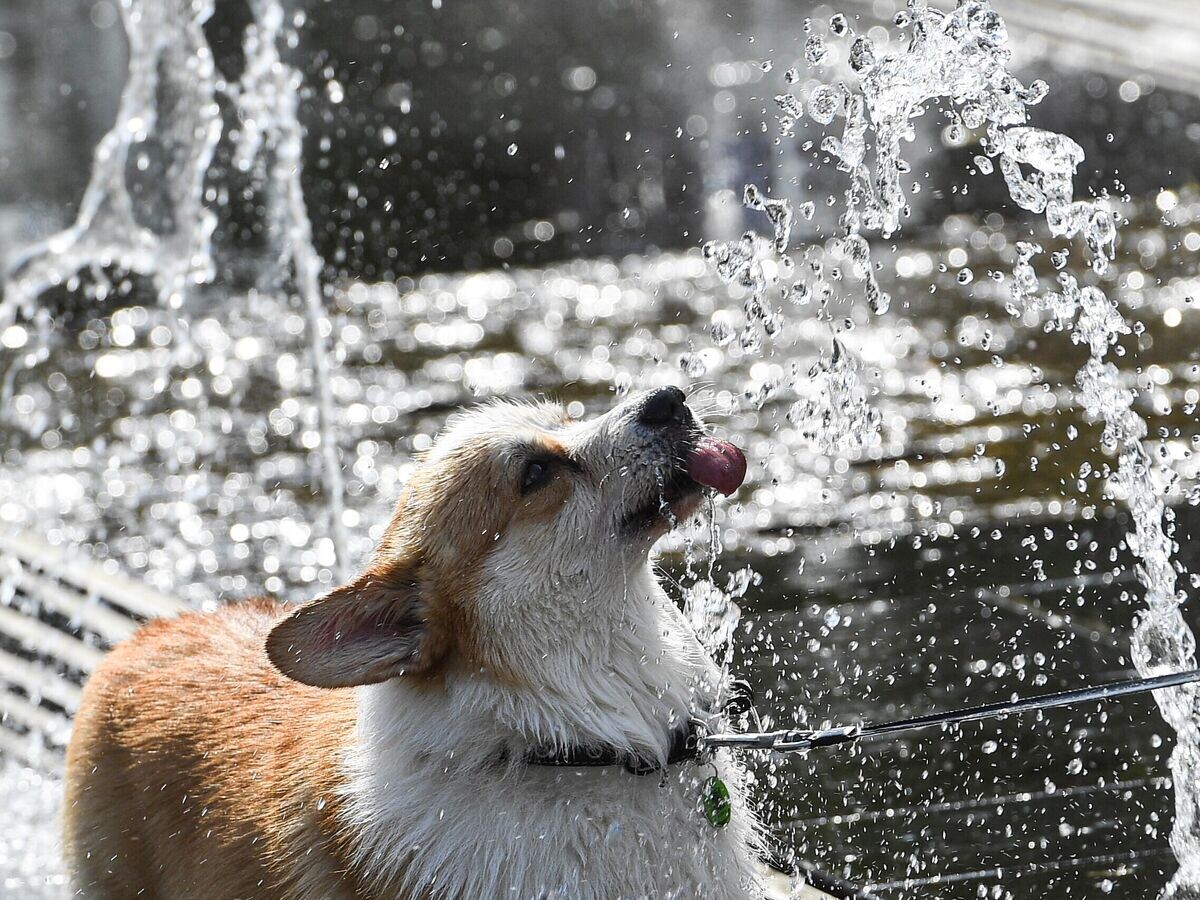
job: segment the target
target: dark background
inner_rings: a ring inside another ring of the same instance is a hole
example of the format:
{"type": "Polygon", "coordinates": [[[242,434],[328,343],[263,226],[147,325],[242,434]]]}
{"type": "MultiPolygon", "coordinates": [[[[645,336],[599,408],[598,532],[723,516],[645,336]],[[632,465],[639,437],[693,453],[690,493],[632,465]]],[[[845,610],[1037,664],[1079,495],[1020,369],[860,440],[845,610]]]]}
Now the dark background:
{"type": "MultiPolygon", "coordinates": [[[[819,128],[779,143],[772,97],[784,89],[783,71],[801,55],[804,17],[829,12],[810,3],[761,0],[732,4],[710,0],[488,0],[307,2],[292,5],[296,42],[289,59],[306,79],[301,109],[307,131],[304,181],[318,249],[329,267],[325,278],[387,279],[414,273],[686,247],[763,223],[738,211],[736,198],[747,181],[819,201],[838,185],[833,167],[810,168],[822,160],[819,128]]],[[[0,236],[0,257],[69,222],[86,182],[94,145],[112,122],[124,76],[124,34],[114,0],[8,0],[0,10],[0,236]]],[[[1139,194],[1194,179],[1200,105],[1191,95],[1168,92],[1143,79],[1136,100],[1121,99],[1118,88],[1127,75],[1057,70],[1036,61],[1022,76],[1047,78],[1055,87],[1034,120],[1075,136],[1088,154],[1090,187],[1139,194]]],[[[974,180],[968,193],[956,189],[977,146],[943,147],[942,122],[930,114],[917,141],[933,151],[923,196],[914,197],[914,228],[935,212],[1003,209],[1006,195],[1000,178],[974,180]]],[[[245,0],[217,0],[206,30],[222,76],[235,81],[242,69],[241,33],[250,19],[245,0]]],[[[250,184],[222,207],[218,242],[252,250],[260,234],[259,198],[250,184]]],[[[214,182],[227,183],[231,112],[226,108],[226,135],[212,171],[214,182]]]]}

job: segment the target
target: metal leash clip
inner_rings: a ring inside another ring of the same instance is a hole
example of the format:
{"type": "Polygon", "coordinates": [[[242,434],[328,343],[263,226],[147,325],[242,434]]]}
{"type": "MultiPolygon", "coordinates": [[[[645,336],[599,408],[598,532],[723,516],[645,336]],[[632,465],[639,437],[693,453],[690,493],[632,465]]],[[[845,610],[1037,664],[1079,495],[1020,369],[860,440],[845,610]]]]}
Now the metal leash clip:
{"type": "Polygon", "coordinates": [[[782,739],[776,741],[772,749],[783,752],[838,745],[856,740],[859,736],[860,726],[856,725],[849,725],[816,730],[795,731],[785,732],[782,739]]]}

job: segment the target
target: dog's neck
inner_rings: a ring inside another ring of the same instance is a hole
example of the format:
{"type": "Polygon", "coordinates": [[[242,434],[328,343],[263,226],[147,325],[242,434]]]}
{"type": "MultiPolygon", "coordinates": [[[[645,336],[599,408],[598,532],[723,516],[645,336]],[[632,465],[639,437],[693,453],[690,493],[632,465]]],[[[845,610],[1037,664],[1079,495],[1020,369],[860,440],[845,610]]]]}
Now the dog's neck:
{"type": "MultiPolygon", "coordinates": [[[[502,577],[494,577],[477,601],[490,640],[501,642],[515,682],[500,681],[483,672],[451,666],[437,684],[410,684],[402,678],[359,689],[359,740],[361,752],[381,759],[396,755],[441,767],[468,768],[495,765],[496,758],[520,759],[529,748],[558,748],[581,744],[602,745],[650,759],[667,759],[673,733],[694,709],[707,707],[716,689],[717,671],[657,581],[647,561],[642,565],[598,577],[555,577],[542,584],[505,585],[502,577]]],[[[497,560],[493,574],[504,571],[503,559],[497,560]]]]}
{"type": "MultiPolygon", "coordinates": [[[[521,683],[506,683],[481,672],[453,666],[435,683],[406,682],[403,677],[358,689],[358,737],[350,754],[344,813],[352,829],[355,865],[375,878],[381,895],[396,894],[397,888],[451,880],[445,896],[499,896],[490,865],[460,866],[464,835],[483,848],[505,847],[504,866],[512,865],[518,896],[542,896],[548,884],[567,886],[569,896],[607,897],[621,894],[600,881],[584,894],[581,873],[558,857],[546,861],[541,840],[514,840],[514,835],[548,830],[571,847],[593,839],[594,821],[629,821],[631,828],[610,830],[602,842],[624,867],[644,851],[644,836],[659,827],[663,833],[648,844],[667,846],[698,801],[692,768],[680,765],[663,768],[662,783],[675,785],[669,792],[652,789],[660,782],[615,767],[572,769],[529,763],[530,750],[601,744],[627,756],[664,766],[671,754],[673,737],[691,711],[711,707],[719,674],[643,559],[640,566],[609,580],[610,593],[600,594],[605,578],[580,579],[572,585],[529,585],[537,593],[502,598],[495,582],[488,603],[497,640],[520,641],[521,683]],[[545,615],[550,603],[558,604],[555,616],[545,615]]],[[[707,864],[688,884],[708,883],[712,876],[707,864]]],[[[746,875],[733,867],[724,875],[731,884],[746,875]]],[[[671,872],[677,852],[663,862],[663,871],[671,872]]]]}

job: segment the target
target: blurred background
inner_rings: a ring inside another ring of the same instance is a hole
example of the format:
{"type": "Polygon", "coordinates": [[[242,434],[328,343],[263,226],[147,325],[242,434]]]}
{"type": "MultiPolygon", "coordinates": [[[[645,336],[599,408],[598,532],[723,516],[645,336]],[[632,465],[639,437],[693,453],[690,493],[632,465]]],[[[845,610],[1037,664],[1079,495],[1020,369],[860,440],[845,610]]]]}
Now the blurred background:
{"type": "MultiPolygon", "coordinates": [[[[778,142],[773,97],[783,90],[782,72],[802,58],[805,19],[827,22],[834,6],[767,0],[725,5],[707,0],[612,0],[591,4],[407,2],[287,3],[292,28],[285,55],[304,77],[299,114],[305,130],[303,184],[328,279],[390,280],[403,275],[695,247],[705,240],[732,236],[753,222],[739,207],[746,181],[798,185],[800,195],[827,193],[838,185],[838,174],[802,145],[822,131],[810,121],[794,141],[778,142]]],[[[999,10],[1019,37],[1013,44],[1024,80],[1047,76],[1055,88],[1038,114],[1087,150],[1090,186],[1112,187],[1115,179],[1138,195],[1190,177],[1200,136],[1194,93],[1200,79],[1188,4],[1125,5],[1099,0],[1005,3],[999,10]]],[[[11,253],[73,221],[88,180],[94,147],[113,122],[125,79],[127,44],[117,0],[9,0],[0,11],[0,94],[6,126],[0,147],[3,254],[11,253]]],[[[948,213],[996,209],[1005,197],[999,184],[973,185],[969,195],[949,194],[975,149],[964,145],[930,155],[925,195],[915,205],[912,227],[934,225],[948,213]]],[[[217,240],[253,250],[261,197],[229,177],[238,134],[231,105],[221,100],[227,125],[209,179],[227,193],[217,240]]],[[[234,84],[246,71],[243,31],[252,19],[250,0],[217,0],[203,27],[220,78],[234,84]]],[[[900,3],[859,1],[841,6],[879,39],[900,3]]],[[[935,129],[924,140],[943,144],[935,129]]]]}
{"type": "MultiPolygon", "coordinates": [[[[724,548],[715,577],[744,607],[737,664],[780,723],[885,719],[1130,674],[1128,631],[1141,601],[1124,535],[1127,517],[1104,493],[1099,428],[1085,420],[1068,391],[1085,352],[1038,321],[1006,312],[1007,285],[987,276],[1010,266],[1016,240],[1044,239],[1036,218],[1010,205],[1002,180],[975,171],[980,137],[930,113],[911,143],[912,209],[900,235],[872,242],[892,310],[875,318],[848,287],[825,308],[792,307],[770,347],[714,346],[709,324],[738,315],[744,295],[711,272],[698,247],[769,225],[741,202],[745,183],[817,207],[792,233],[800,257],[825,260],[845,179],[820,148],[824,127],[806,116],[782,136],[776,102],[811,33],[824,34],[839,11],[884,52],[897,41],[892,0],[821,5],[801,0],[419,0],[286,1],[275,42],[286,79],[263,91],[263,48],[246,39],[275,3],[240,0],[5,0],[0,10],[0,259],[19,288],[33,247],[79,222],[118,221],[111,202],[87,204],[98,146],[117,122],[132,219],[155,236],[182,234],[208,209],[213,230],[182,249],[166,239],[126,258],[99,239],[81,272],[21,295],[0,324],[0,609],[1,734],[0,896],[61,896],[66,888],[54,849],[58,770],[78,685],[100,652],[160,599],[129,610],[111,600],[128,578],[155,597],[202,607],[265,591],[300,600],[326,590],[367,556],[411,463],[453,408],[485,397],[553,393],[581,414],[603,411],[625,390],[680,382],[729,411],[714,423],[749,449],[752,484],[713,512],[724,548]],[[839,455],[813,452],[788,418],[779,383],[827,355],[835,331],[861,364],[880,439],[839,455]],[[157,122],[121,109],[132,49],[154,77],[142,108],[159,111],[157,122]],[[161,261],[179,258],[185,277],[167,291],[155,279],[161,261]],[[267,127],[277,144],[248,158],[245,147],[267,127]],[[285,141],[294,101],[298,168],[285,141]],[[314,260],[316,293],[296,274],[314,260]],[[332,451],[345,483],[328,478],[332,451]]],[[[1148,698],[761,764],[761,791],[781,848],[887,897],[1154,897],[1171,873],[1170,733],[1148,698]]],[[[1117,361],[1167,467],[1181,567],[1199,569],[1194,542],[1200,319],[1194,307],[1200,232],[1200,29],[1189,1],[995,0],[1010,29],[1016,75],[1051,85],[1032,123],[1069,135],[1087,151],[1076,194],[1107,193],[1128,219],[1105,288],[1137,326],[1117,361]]],[[[704,536],[663,546],[666,567],[688,589],[709,546],[704,536]]]]}

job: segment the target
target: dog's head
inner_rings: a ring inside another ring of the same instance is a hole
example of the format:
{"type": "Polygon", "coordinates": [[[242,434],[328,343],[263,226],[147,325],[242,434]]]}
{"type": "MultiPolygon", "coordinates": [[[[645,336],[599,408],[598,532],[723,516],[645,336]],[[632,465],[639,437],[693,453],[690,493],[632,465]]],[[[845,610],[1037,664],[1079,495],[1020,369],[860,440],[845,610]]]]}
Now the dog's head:
{"type": "Polygon", "coordinates": [[[518,680],[495,636],[500,620],[527,620],[532,612],[521,605],[535,604],[534,615],[570,616],[569,605],[596,595],[586,588],[607,585],[644,561],[655,539],[696,512],[706,489],[731,495],[745,478],[745,457],[731,445],[708,436],[679,389],[668,386],[630,400],[592,421],[572,421],[556,403],[493,403],[453,417],[407,483],[371,567],[356,580],[299,609],[273,629],[266,646],[272,662],[289,677],[316,686],[337,687],[375,683],[405,674],[429,676],[450,659],[500,678],[518,680]],[[546,598],[561,598],[556,609],[546,609],[546,598]]]}

